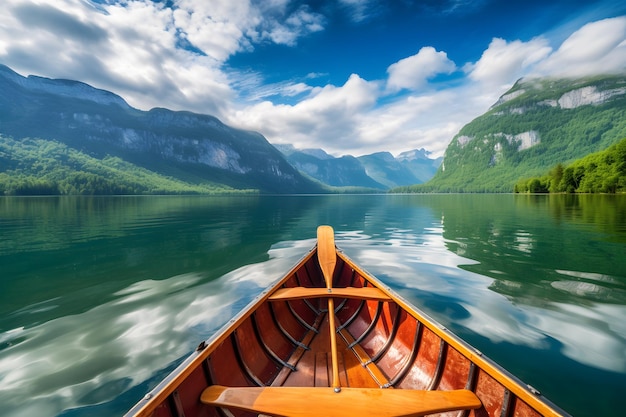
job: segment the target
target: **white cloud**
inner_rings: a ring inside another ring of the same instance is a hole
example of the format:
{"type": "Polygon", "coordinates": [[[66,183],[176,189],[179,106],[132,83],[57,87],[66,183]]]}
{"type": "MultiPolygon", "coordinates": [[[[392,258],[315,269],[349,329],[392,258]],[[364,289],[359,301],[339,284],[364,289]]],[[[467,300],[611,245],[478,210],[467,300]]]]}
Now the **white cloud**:
{"type": "MultiPolygon", "coordinates": [[[[425,148],[432,152],[434,157],[441,156],[450,140],[467,121],[471,120],[472,116],[458,101],[458,92],[448,91],[441,91],[423,95],[412,95],[373,111],[364,119],[364,123],[359,128],[359,135],[370,145],[378,145],[379,151],[381,142],[386,144],[386,150],[396,153],[413,149],[425,148]]],[[[371,153],[376,150],[376,146],[370,146],[371,153]]]]}
{"type": "Polygon", "coordinates": [[[537,75],[569,76],[573,77],[606,73],[621,72],[626,70],[626,16],[616,17],[617,18],[606,19],[590,23],[575,32],[551,55],[537,66],[537,75]]]}
{"type": "Polygon", "coordinates": [[[308,97],[294,105],[276,105],[268,101],[245,107],[235,112],[229,120],[230,123],[247,128],[261,131],[273,143],[291,143],[299,147],[322,147],[331,152],[349,149],[354,150],[360,146],[361,139],[356,133],[360,122],[374,106],[378,95],[378,87],[376,83],[366,81],[354,73],[349,78],[344,85],[339,87],[331,85],[314,89],[308,97]]]}
{"type": "Polygon", "coordinates": [[[447,56],[446,52],[437,51],[432,47],[422,47],[418,53],[410,57],[402,59],[388,67],[387,71],[389,75],[387,82],[388,89],[397,91],[403,89],[417,89],[422,87],[427,84],[428,79],[440,74],[450,74],[455,71],[456,65],[447,56]]]}
{"type": "Polygon", "coordinates": [[[248,48],[248,42],[244,35],[245,31],[258,24],[259,20],[247,2],[202,1],[192,0],[182,0],[177,4],[178,8],[173,13],[173,24],[182,32],[189,42],[217,61],[222,62],[237,51],[248,48]]]}
{"type": "Polygon", "coordinates": [[[369,82],[354,74],[342,87],[329,86],[314,89],[306,99],[292,105],[274,104],[269,101],[241,108],[227,121],[231,124],[261,132],[273,143],[290,143],[300,148],[320,147],[337,156],[348,153],[357,156],[385,150],[395,153],[423,147],[433,152],[434,157],[441,156],[450,140],[464,124],[477,116],[477,112],[484,111],[500,96],[494,91],[489,98],[479,94],[480,90],[473,86],[466,86],[451,90],[433,91],[428,94],[416,94],[403,97],[384,105],[379,104],[384,94],[380,82],[369,82]]]}
{"type": "Polygon", "coordinates": [[[542,38],[536,38],[528,42],[516,41],[508,42],[503,39],[498,38],[494,38],[487,49],[483,53],[479,61],[472,65],[471,64],[466,68],[472,81],[485,85],[494,86],[510,86],[517,79],[526,73],[536,64],[547,57],[551,51],[547,41],[542,38]]]}
{"type": "Polygon", "coordinates": [[[311,33],[323,30],[325,21],[323,16],[310,10],[308,6],[303,5],[291,12],[288,7],[290,1],[278,0],[261,2],[221,0],[178,0],[175,14],[177,27],[184,32],[191,43],[222,63],[236,52],[252,49],[254,43],[269,42],[294,46],[298,39],[311,33]]]}

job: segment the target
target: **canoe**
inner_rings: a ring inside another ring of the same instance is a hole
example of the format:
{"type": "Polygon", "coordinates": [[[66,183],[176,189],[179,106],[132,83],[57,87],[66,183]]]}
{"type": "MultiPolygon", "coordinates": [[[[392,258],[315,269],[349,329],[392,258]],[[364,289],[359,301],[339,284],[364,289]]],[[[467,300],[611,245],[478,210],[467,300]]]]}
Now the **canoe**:
{"type": "Polygon", "coordinates": [[[126,416],[153,416],[157,417],[232,416],[418,416],[436,414],[455,416],[565,416],[569,415],[545,398],[535,389],[525,384],[405,300],[357,265],[335,246],[333,231],[330,226],[319,226],[317,244],[295,266],[209,339],[200,343],[196,350],[128,412],[126,416]]]}

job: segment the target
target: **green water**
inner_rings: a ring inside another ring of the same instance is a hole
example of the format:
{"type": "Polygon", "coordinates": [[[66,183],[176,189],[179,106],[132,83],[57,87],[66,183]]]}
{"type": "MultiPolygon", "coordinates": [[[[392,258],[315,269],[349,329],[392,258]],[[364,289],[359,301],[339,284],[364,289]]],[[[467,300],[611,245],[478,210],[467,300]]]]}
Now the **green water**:
{"type": "Polygon", "coordinates": [[[419,195],[415,196],[367,196],[127,197],[0,198],[0,400],[2,415],[101,416],[122,414],[199,343],[210,335],[310,249],[319,223],[335,227],[337,243],[350,257],[477,348],[576,416],[608,416],[620,414],[626,383],[626,196],[419,195]]]}

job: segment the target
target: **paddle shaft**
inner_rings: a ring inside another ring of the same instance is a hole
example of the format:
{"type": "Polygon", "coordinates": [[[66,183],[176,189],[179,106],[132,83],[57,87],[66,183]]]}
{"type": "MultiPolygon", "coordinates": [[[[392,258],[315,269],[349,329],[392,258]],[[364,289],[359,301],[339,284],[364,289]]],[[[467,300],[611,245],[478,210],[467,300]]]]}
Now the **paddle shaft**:
{"type": "MultiPolygon", "coordinates": [[[[318,258],[329,294],[332,292],[332,283],[333,275],[336,263],[336,256],[334,240],[334,233],[332,227],[328,226],[320,226],[317,231],[318,245],[318,258]]],[[[328,314],[332,368],[332,386],[337,392],[341,389],[340,385],[339,376],[337,347],[336,338],[334,306],[334,301],[332,297],[328,297],[328,314]]]]}
{"type": "Polygon", "coordinates": [[[334,307],[334,302],[333,298],[328,298],[328,308],[329,314],[328,318],[329,320],[331,352],[332,368],[333,373],[332,384],[333,388],[336,390],[340,389],[339,373],[338,364],[338,356],[336,343],[336,339],[334,307]]]}

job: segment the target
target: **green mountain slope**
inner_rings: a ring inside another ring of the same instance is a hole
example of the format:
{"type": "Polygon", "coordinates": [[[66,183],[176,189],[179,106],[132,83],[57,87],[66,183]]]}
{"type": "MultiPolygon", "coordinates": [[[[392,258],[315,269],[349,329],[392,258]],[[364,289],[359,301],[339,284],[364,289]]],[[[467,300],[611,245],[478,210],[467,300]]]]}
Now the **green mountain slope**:
{"type": "Polygon", "coordinates": [[[161,175],[125,161],[117,157],[107,156],[101,159],[95,158],[59,142],[36,139],[23,139],[19,141],[0,135],[0,195],[81,195],[166,194],[201,194],[242,192],[225,186],[207,181],[200,183],[189,183],[182,180],[161,175]]]}
{"type": "Polygon", "coordinates": [[[393,190],[400,192],[511,192],[518,179],[541,175],[559,163],[567,164],[588,154],[605,149],[626,136],[626,75],[618,75],[571,80],[567,79],[542,79],[520,80],[486,113],[464,126],[451,142],[446,151],[443,163],[434,177],[429,183],[393,190]]]}

